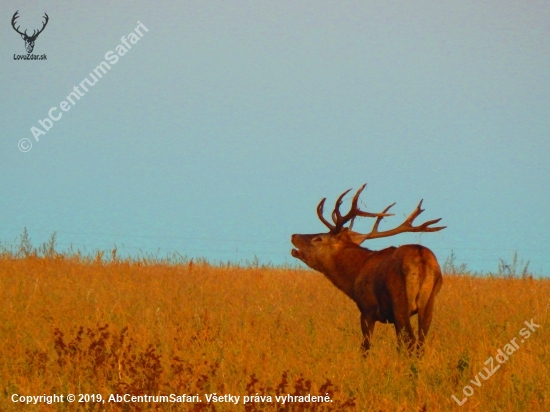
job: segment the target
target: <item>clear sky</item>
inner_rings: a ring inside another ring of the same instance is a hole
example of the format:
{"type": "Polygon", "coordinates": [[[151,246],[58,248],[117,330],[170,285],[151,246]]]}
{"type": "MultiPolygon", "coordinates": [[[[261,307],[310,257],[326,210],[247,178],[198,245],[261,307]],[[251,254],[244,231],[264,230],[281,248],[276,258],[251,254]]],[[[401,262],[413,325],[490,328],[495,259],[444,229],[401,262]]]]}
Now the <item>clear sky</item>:
{"type": "MultiPolygon", "coordinates": [[[[441,217],[448,228],[436,234],[406,235],[366,243],[371,249],[417,241],[433,249],[442,263],[453,249],[459,260],[475,270],[495,271],[500,258],[510,261],[515,250],[536,274],[550,275],[550,190],[550,3],[543,1],[296,1],[95,2],[88,4],[55,1],[29,2],[2,1],[0,23],[0,242],[13,244],[25,226],[36,244],[57,231],[59,248],[110,249],[116,244],[122,253],[171,252],[226,261],[292,262],[290,234],[325,231],[314,210],[323,196],[331,206],[341,191],[369,183],[362,197],[363,207],[376,211],[395,201],[395,216],[384,222],[385,229],[398,224],[423,197],[426,211],[417,221],[441,217]],[[139,21],[149,30],[65,113],[59,105],[136,27],[139,21]],[[49,15],[48,25],[35,41],[34,55],[47,54],[45,61],[14,60],[14,55],[26,55],[25,44],[9,23],[17,9],[21,28],[40,28],[44,11],[49,15]],[[54,106],[61,117],[37,142],[31,132],[54,106]],[[20,139],[29,139],[33,146],[26,154],[17,149],[20,139]]],[[[373,222],[365,218],[355,228],[367,232],[373,222]]]]}

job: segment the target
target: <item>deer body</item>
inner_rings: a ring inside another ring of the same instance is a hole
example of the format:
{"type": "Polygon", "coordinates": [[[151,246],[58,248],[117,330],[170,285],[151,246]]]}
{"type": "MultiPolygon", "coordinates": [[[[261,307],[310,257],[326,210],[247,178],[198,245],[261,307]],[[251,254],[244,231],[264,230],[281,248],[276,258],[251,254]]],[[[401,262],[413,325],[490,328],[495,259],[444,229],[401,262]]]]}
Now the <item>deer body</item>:
{"type": "MultiPolygon", "coordinates": [[[[292,256],[301,260],[310,267],[322,273],[338,288],[355,302],[361,314],[361,326],[363,334],[362,348],[368,352],[375,322],[380,322],[394,324],[398,338],[403,338],[410,352],[416,348],[421,350],[432,320],[434,300],[442,285],[441,271],[435,255],[427,248],[420,245],[407,245],[374,251],[361,247],[360,243],[366,238],[379,237],[405,231],[435,231],[443,228],[428,227],[437,221],[427,222],[420,226],[412,226],[412,222],[417,215],[421,213],[420,205],[400,227],[384,232],[378,232],[378,225],[391,205],[381,213],[368,215],[377,218],[373,231],[367,235],[356,233],[342,226],[348,221],[359,215],[367,216],[368,212],[359,211],[356,205],[357,199],[364,186],[356,194],[352,203],[352,210],[345,217],[341,216],[338,209],[344,194],[338,199],[333,216],[334,225],[327,224],[331,232],[315,234],[293,234],[291,240],[296,249],[292,249],[292,256]],[[409,319],[416,314],[419,318],[418,339],[417,341],[409,319]]],[[[321,219],[323,199],[317,209],[321,219]]],[[[328,224],[322,217],[323,223],[328,224]]]]}

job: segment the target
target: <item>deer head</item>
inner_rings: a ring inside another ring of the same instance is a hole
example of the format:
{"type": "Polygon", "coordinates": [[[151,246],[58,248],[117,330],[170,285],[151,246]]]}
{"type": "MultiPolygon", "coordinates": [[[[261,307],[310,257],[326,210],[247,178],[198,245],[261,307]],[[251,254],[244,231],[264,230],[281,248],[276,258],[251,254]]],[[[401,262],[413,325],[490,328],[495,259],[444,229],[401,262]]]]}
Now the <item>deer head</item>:
{"type": "Polygon", "coordinates": [[[34,29],[32,36],[27,35],[27,31],[23,32],[19,31],[19,26],[15,28],[16,20],[19,17],[17,12],[13,15],[12,22],[12,26],[15,31],[20,34],[24,41],[25,41],[25,45],[27,53],[32,53],[34,46],[36,40],[39,34],[43,31],[47,24],[49,19],[48,14],[44,13],[45,20],[41,29],[37,31],[34,29]]]}
{"type": "Polygon", "coordinates": [[[340,263],[338,257],[344,248],[356,248],[367,239],[387,237],[406,232],[433,232],[441,230],[446,227],[430,227],[442,219],[430,220],[418,226],[413,226],[414,219],[424,210],[421,209],[422,199],[413,212],[405,221],[395,228],[384,231],[377,230],[383,218],[394,215],[386,213],[396,204],[391,204],[378,214],[359,210],[357,204],[359,197],[366,185],[365,183],[357,192],[353,198],[350,210],[346,215],[342,216],[340,210],[343,197],[352,189],[347,190],[338,197],[332,215],[333,224],[323,217],[323,209],[326,198],[322,199],[317,208],[317,214],[322,223],[329,229],[329,233],[305,234],[292,234],[291,241],[296,248],[291,251],[292,256],[301,260],[311,268],[324,273],[336,269],[340,263]],[[377,218],[371,232],[364,234],[352,231],[354,219],[359,216],[377,218]],[[344,226],[350,221],[349,227],[344,226]]]}

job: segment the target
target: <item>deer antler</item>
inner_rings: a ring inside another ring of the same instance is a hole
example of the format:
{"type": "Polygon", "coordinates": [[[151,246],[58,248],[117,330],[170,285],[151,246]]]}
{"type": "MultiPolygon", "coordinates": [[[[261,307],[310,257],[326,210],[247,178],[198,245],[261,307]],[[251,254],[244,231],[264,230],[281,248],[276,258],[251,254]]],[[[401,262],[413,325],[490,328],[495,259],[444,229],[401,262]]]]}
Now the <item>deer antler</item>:
{"type": "Polygon", "coordinates": [[[26,30],[25,33],[20,32],[19,29],[20,26],[19,25],[16,29],[15,25],[16,23],[16,19],[20,16],[18,16],[18,11],[16,11],[12,18],[12,26],[14,30],[18,33],[23,36],[26,36],[26,30]]]}
{"type": "Polygon", "coordinates": [[[44,13],[45,21],[42,28],[36,32],[36,30],[33,30],[33,35],[29,37],[32,39],[37,38],[40,33],[44,30],[49,20],[48,14],[44,13]]]}
{"type": "Polygon", "coordinates": [[[27,33],[26,29],[24,33],[18,30],[20,26],[16,27],[18,28],[15,27],[16,21],[19,16],[18,15],[18,11],[16,11],[12,18],[12,26],[16,32],[28,39],[36,39],[40,33],[44,30],[49,20],[49,16],[45,12],[44,15],[45,21],[43,22],[43,26],[39,31],[33,30],[33,33],[30,37],[27,33]]]}
{"type": "Polygon", "coordinates": [[[319,218],[329,229],[331,233],[336,234],[342,230],[347,222],[352,221],[350,228],[353,224],[353,220],[358,216],[369,217],[375,217],[378,219],[388,216],[393,216],[393,214],[386,214],[387,209],[381,213],[373,213],[360,210],[357,205],[358,200],[361,193],[367,185],[365,183],[357,192],[353,198],[350,210],[345,216],[342,216],[339,209],[342,203],[344,196],[352,190],[349,189],[341,194],[336,201],[334,209],[332,213],[332,218],[334,225],[326,220],[323,215],[323,209],[326,198],[322,199],[317,208],[317,213],[319,218]]]}
{"type": "Polygon", "coordinates": [[[378,227],[385,214],[395,203],[387,206],[377,219],[370,233],[366,234],[363,234],[355,232],[350,232],[350,235],[355,243],[359,244],[368,239],[372,239],[392,236],[397,234],[409,232],[435,232],[446,228],[446,226],[434,227],[429,227],[432,225],[440,221],[442,219],[440,218],[428,221],[418,226],[413,226],[413,221],[425,210],[421,208],[423,200],[421,200],[416,208],[406,220],[398,226],[392,229],[385,231],[378,231],[378,227]]]}
{"type": "Polygon", "coordinates": [[[43,24],[43,26],[35,35],[34,32],[32,37],[37,37],[45,28],[49,20],[47,13],[44,13],[45,20],[43,24]]]}

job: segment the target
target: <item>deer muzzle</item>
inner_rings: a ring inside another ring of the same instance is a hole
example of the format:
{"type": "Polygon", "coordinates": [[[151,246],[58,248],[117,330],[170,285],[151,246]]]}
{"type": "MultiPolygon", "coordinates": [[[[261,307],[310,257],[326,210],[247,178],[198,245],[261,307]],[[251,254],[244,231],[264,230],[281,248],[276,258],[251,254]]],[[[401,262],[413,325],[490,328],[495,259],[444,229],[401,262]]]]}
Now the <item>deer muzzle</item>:
{"type": "Polygon", "coordinates": [[[294,246],[298,249],[294,249],[294,247],[291,251],[291,255],[296,258],[301,259],[302,257],[302,255],[299,249],[300,245],[299,244],[300,239],[300,235],[296,234],[293,234],[291,237],[291,241],[294,246]]]}

